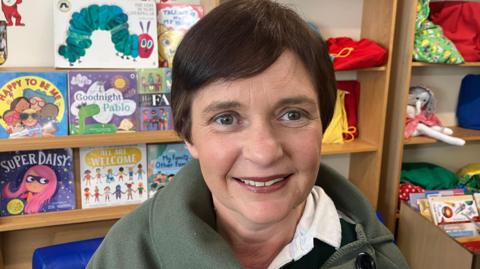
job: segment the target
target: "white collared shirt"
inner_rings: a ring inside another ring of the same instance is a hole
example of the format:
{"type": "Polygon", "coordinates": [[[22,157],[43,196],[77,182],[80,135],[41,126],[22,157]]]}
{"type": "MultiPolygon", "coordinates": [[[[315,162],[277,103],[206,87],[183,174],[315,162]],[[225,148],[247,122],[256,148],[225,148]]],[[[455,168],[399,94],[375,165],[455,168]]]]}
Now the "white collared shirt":
{"type": "Polygon", "coordinates": [[[310,252],[314,247],[314,238],[315,238],[337,249],[341,246],[341,228],[340,219],[335,206],[333,202],[320,186],[315,186],[307,198],[305,208],[302,216],[298,224],[292,241],[284,247],[271,263],[268,269],[277,269],[292,261],[296,261],[310,252]]]}

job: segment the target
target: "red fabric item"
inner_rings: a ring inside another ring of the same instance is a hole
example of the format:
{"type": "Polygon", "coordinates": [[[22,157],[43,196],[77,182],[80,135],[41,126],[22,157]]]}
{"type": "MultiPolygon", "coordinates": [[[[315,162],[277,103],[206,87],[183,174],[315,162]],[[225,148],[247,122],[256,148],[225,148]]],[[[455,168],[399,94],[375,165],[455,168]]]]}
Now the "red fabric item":
{"type": "Polygon", "coordinates": [[[387,51],[379,45],[372,41],[367,39],[363,39],[356,41],[348,37],[339,37],[335,38],[329,38],[327,41],[329,52],[334,58],[333,63],[335,70],[347,70],[381,66],[385,64],[387,60],[387,51]]]}
{"type": "Polygon", "coordinates": [[[345,140],[350,140],[355,138],[359,136],[358,123],[358,108],[360,93],[360,82],[351,80],[353,81],[337,81],[337,89],[342,90],[347,92],[345,95],[345,108],[347,116],[349,130],[348,134],[344,133],[343,136],[345,140]]]}
{"type": "Polygon", "coordinates": [[[421,113],[414,118],[411,118],[407,117],[406,120],[406,124],[404,132],[404,137],[406,138],[410,138],[412,134],[416,129],[419,123],[422,123],[428,126],[433,126],[437,125],[439,126],[443,126],[437,116],[433,113],[429,113],[429,117],[428,115],[427,117],[425,111],[422,111],[421,113]]]}
{"type": "Polygon", "coordinates": [[[408,201],[409,199],[409,194],[412,193],[416,193],[425,192],[425,188],[424,190],[423,188],[410,183],[402,183],[404,184],[400,184],[399,193],[399,199],[404,201],[408,201]]]}
{"type": "Polygon", "coordinates": [[[430,2],[430,18],[432,22],[442,27],[445,35],[447,37],[453,42],[464,58],[467,61],[471,62],[480,61],[480,2],[443,1],[441,2],[430,2]]]}

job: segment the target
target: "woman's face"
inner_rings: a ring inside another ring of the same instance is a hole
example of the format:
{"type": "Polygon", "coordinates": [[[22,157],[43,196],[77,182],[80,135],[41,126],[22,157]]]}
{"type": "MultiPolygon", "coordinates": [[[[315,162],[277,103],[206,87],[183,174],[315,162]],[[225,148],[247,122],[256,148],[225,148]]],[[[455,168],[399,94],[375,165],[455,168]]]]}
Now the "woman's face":
{"type": "Polygon", "coordinates": [[[322,124],[320,118],[318,99],[311,80],[300,61],[291,53],[287,51],[270,67],[262,73],[254,77],[228,82],[217,82],[209,85],[198,92],[192,101],[192,143],[187,145],[193,157],[199,159],[203,176],[212,194],[214,203],[218,213],[248,224],[268,224],[277,222],[298,213],[314,183],[318,172],[322,137],[322,124]]]}

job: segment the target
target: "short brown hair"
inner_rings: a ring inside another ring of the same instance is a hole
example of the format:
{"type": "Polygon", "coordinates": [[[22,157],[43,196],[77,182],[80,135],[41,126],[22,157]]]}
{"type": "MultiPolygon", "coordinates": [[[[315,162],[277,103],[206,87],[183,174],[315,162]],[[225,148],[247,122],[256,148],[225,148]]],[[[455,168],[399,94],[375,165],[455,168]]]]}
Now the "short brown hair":
{"type": "Polygon", "coordinates": [[[180,44],[174,57],[172,75],[172,108],[174,120],[174,128],[186,141],[191,142],[191,106],[193,97],[198,90],[215,81],[224,80],[228,81],[251,77],[261,73],[273,64],[286,49],[293,52],[303,64],[309,75],[317,92],[323,129],[324,131],[332,118],[336,94],[335,76],[326,44],[319,33],[314,32],[294,11],[280,4],[267,0],[231,0],[220,5],[214,9],[189,30],[180,44]]]}

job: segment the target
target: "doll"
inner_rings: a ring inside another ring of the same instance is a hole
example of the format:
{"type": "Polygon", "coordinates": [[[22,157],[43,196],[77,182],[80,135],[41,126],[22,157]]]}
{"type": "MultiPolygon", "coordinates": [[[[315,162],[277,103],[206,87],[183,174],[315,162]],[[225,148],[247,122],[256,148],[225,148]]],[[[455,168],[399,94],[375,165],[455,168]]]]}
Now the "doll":
{"type": "Polygon", "coordinates": [[[454,133],[451,129],[443,126],[435,114],[435,99],[431,90],[425,87],[419,86],[410,87],[408,103],[406,111],[406,123],[404,135],[407,139],[412,136],[425,135],[449,144],[461,146],[465,144],[464,140],[456,137],[450,136],[454,133]]]}

